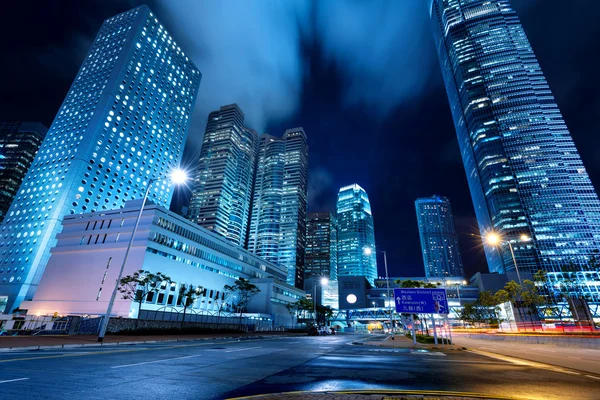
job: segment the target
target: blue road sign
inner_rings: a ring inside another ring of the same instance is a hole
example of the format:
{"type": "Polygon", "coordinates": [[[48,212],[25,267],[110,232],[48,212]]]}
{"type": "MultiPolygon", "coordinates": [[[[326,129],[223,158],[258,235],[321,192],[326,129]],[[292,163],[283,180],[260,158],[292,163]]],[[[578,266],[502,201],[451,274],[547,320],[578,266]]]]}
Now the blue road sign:
{"type": "Polygon", "coordinates": [[[428,314],[432,313],[439,314],[448,314],[449,311],[445,289],[399,288],[394,288],[394,295],[396,307],[396,311],[399,313],[407,313],[416,314],[421,313],[428,314]]]}

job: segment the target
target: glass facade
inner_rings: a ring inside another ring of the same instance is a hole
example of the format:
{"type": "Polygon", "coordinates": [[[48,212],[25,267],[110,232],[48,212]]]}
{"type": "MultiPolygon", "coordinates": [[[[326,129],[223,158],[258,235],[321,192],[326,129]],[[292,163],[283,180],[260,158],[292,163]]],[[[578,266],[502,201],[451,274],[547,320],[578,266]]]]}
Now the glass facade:
{"type": "Polygon", "coordinates": [[[235,244],[241,246],[246,244],[255,165],[258,148],[258,133],[243,126],[244,115],[236,103],[210,113],[204,137],[187,218],[227,238],[235,244]]]}
{"type": "Polygon", "coordinates": [[[287,283],[299,288],[303,287],[306,238],[307,193],[308,183],[308,148],[306,135],[303,129],[300,127],[287,130],[281,138],[268,135],[261,135],[258,157],[248,244],[248,249],[259,256],[286,267],[288,271],[287,283]]]}
{"type": "MultiPolygon", "coordinates": [[[[31,299],[50,256],[50,250],[56,243],[56,236],[61,228],[61,220],[65,215],[121,208],[127,200],[141,198],[150,179],[166,175],[179,165],[200,80],[201,74],[157,19],[147,6],[141,6],[105,20],[48,132],[21,186],[1,227],[0,294],[9,296],[8,312],[19,305],[23,299],[31,299]]],[[[172,188],[167,180],[155,182],[149,194],[151,202],[168,207],[172,196],[172,188]]]]}
{"type": "Polygon", "coordinates": [[[48,128],[40,123],[26,122],[0,122],[0,223],[2,222],[21,184],[47,132],[48,128]]]}
{"type": "Polygon", "coordinates": [[[377,276],[377,265],[373,218],[367,192],[357,184],[340,188],[337,201],[338,245],[338,276],[363,276],[372,286],[377,276]]]}
{"type": "Polygon", "coordinates": [[[583,164],[519,20],[508,0],[430,0],[430,10],[434,28],[434,36],[481,235],[496,231],[502,242],[496,247],[483,243],[491,273],[515,269],[507,243],[511,243],[519,269],[534,272],[539,269],[558,272],[566,264],[585,265],[600,246],[600,203],[583,164]]]}
{"type": "MultiPolygon", "coordinates": [[[[307,236],[305,262],[305,280],[314,277],[325,277],[332,281],[337,281],[337,226],[335,218],[331,213],[309,213],[307,220],[307,236]]],[[[305,290],[308,290],[305,284],[305,290]]]]}
{"type": "Polygon", "coordinates": [[[415,201],[415,205],[425,271],[425,277],[464,276],[463,266],[458,243],[458,236],[456,233],[452,211],[450,202],[447,198],[435,195],[429,198],[420,198],[415,201]]]}

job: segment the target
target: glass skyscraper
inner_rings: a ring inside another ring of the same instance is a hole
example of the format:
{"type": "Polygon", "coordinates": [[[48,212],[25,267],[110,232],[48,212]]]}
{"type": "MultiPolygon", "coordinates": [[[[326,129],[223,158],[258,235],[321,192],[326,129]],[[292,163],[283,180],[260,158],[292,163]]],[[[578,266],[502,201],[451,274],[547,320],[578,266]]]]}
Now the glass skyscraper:
{"type": "Polygon", "coordinates": [[[256,157],[258,149],[258,133],[243,126],[244,114],[236,104],[220,107],[220,110],[211,112],[208,118],[188,213],[188,219],[227,238],[236,245],[242,246],[246,244],[256,157]]]}
{"type": "Polygon", "coordinates": [[[357,184],[342,187],[339,191],[337,202],[338,244],[338,276],[364,276],[372,286],[377,276],[377,265],[373,217],[367,193],[357,184]]]}
{"type": "Polygon", "coordinates": [[[31,164],[34,159],[45,136],[48,130],[43,124],[32,122],[0,122],[0,223],[2,222],[31,164]]]}
{"type": "MultiPolygon", "coordinates": [[[[330,213],[309,213],[307,219],[307,232],[305,262],[305,280],[314,277],[325,277],[332,281],[337,281],[337,225],[335,217],[330,213]]],[[[308,290],[305,285],[305,290],[308,290]]]]}
{"type": "MultiPolygon", "coordinates": [[[[128,200],[141,198],[150,179],[166,175],[179,164],[187,135],[190,119],[202,75],[147,6],[141,6],[106,20],[99,31],[24,180],[1,227],[0,294],[7,302],[7,312],[17,307],[23,299],[31,299],[41,277],[65,215],[119,208],[128,200]]],[[[171,184],[166,179],[154,183],[149,195],[152,202],[168,208],[172,195],[171,184]]]]}
{"type": "Polygon", "coordinates": [[[286,130],[281,138],[262,134],[260,141],[253,200],[248,249],[254,253],[268,260],[287,267],[288,273],[288,283],[299,288],[303,287],[306,238],[307,193],[308,183],[308,148],[306,135],[302,127],[286,130]]]}
{"type": "Polygon", "coordinates": [[[458,244],[458,236],[456,232],[454,222],[450,201],[444,197],[435,195],[428,198],[420,198],[415,201],[415,205],[419,230],[420,239],[426,277],[463,276],[464,272],[458,244]]]}
{"type": "Polygon", "coordinates": [[[587,264],[594,251],[600,248],[600,203],[517,15],[508,0],[430,0],[430,12],[434,27],[434,36],[481,235],[496,232],[501,238],[499,247],[484,244],[489,267],[493,273],[515,268],[506,241],[512,244],[519,269],[530,271],[560,271],[561,266],[571,263],[579,266],[587,264]]]}

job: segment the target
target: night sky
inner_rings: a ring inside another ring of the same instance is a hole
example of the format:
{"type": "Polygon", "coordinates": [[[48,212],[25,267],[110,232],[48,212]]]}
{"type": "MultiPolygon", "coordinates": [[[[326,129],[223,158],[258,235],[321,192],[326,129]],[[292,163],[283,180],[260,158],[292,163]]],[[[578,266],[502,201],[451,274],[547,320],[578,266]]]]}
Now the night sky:
{"type": "MultiPolygon", "coordinates": [[[[320,1],[203,1],[199,0],[129,1],[90,0],[86,1],[25,1],[4,3],[0,37],[0,120],[40,121],[49,127],[104,19],[146,2],[203,73],[203,77],[183,162],[192,166],[199,154],[207,114],[222,105],[237,102],[246,114],[246,124],[260,131],[280,136],[287,128],[303,125],[309,140],[309,211],[335,211],[336,192],[344,185],[357,183],[367,190],[374,215],[377,247],[387,251],[390,274],[394,276],[424,276],[413,200],[436,193],[448,197],[452,202],[467,277],[488,269],[476,236],[477,226],[433,41],[425,0],[320,1]]],[[[600,1],[512,0],[596,189],[600,181],[600,141],[597,118],[600,108],[600,79],[598,59],[600,52],[600,26],[597,22],[600,1]]],[[[172,208],[179,208],[186,201],[183,193],[176,197],[172,208]]]]}

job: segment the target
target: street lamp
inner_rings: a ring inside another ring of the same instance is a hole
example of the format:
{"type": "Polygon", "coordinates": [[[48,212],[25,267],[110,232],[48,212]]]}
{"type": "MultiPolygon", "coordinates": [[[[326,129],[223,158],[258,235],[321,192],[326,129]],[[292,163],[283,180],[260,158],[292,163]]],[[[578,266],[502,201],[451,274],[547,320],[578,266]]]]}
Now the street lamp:
{"type": "Polygon", "coordinates": [[[106,333],[107,328],[118,290],[120,281],[122,277],[134,239],[151,187],[157,181],[169,178],[171,182],[177,185],[184,184],[188,179],[186,172],[180,169],[174,169],[168,176],[160,175],[154,178],[150,178],[143,196],[142,203],[133,228],[132,232],[124,257],[123,262],[119,271],[115,284],[107,309],[106,313],[102,321],[98,338],[98,342],[102,342],[106,333]]]}
{"type": "MultiPolygon", "coordinates": [[[[315,280],[314,289],[313,305],[314,307],[314,315],[315,325],[317,325],[317,321],[316,302],[316,296],[318,283],[315,280]]],[[[319,282],[320,282],[321,286],[324,286],[328,284],[329,282],[328,278],[324,277],[322,277],[319,282]]]]}
{"type": "MultiPolygon", "coordinates": [[[[516,260],[513,247],[510,241],[503,241],[501,237],[497,233],[491,232],[483,236],[487,244],[501,248],[501,245],[508,244],[517,275],[518,280],[520,285],[522,285],[522,281],[516,260]]],[[[527,235],[523,234],[520,237],[520,241],[525,242],[531,240],[527,235]]]]}
{"type": "MultiPolygon", "coordinates": [[[[380,251],[378,252],[383,253],[386,278],[388,303],[389,305],[390,323],[391,339],[395,341],[394,332],[393,308],[394,301],[393,296],[390,295],[390,283],[387,264],[387,260],[386,251],[380,251]]],[[[366,247],[363,251],[364,255],[370,256],[374,251],[370,247],[366,247]]]]}

